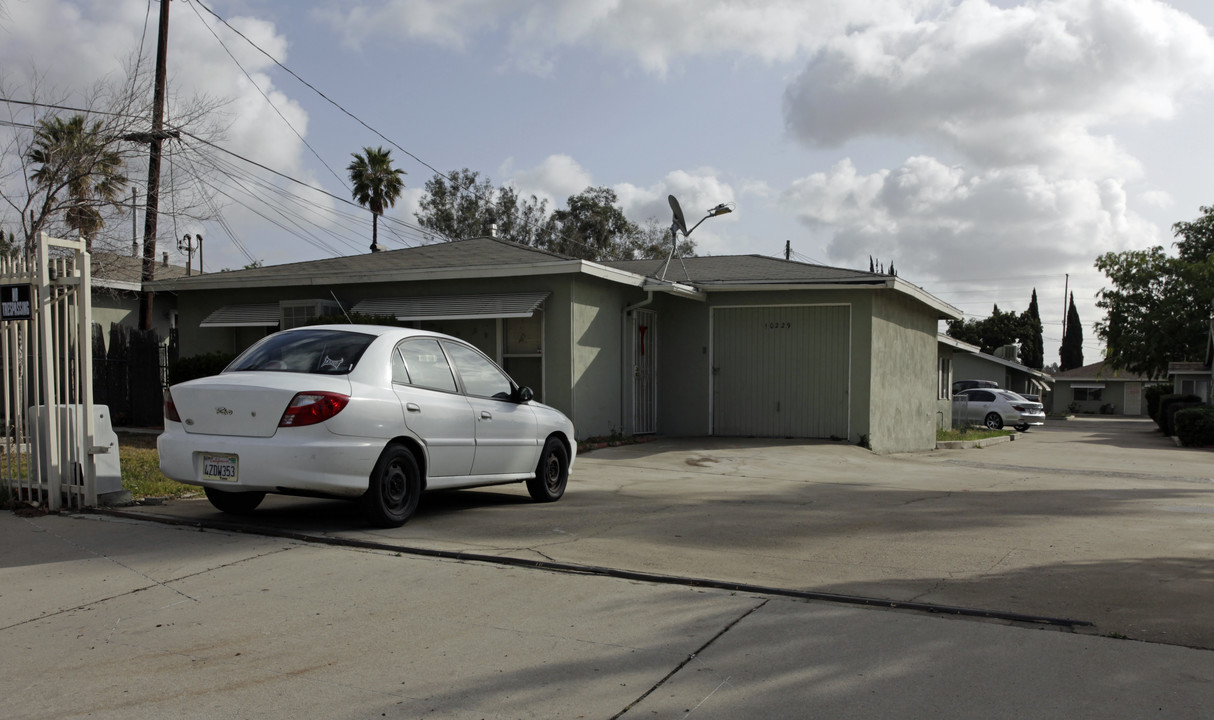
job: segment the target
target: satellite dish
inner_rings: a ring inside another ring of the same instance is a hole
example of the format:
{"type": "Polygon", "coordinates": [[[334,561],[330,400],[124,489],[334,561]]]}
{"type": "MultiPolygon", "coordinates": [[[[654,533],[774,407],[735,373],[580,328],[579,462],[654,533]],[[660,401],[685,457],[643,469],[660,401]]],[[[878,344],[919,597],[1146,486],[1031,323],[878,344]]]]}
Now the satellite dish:
{"type": "Polygon", "coordinates": [[[674,224],[686,237],[688,232],[684,216],[680,206],[677,200],[672,194],[668,196],[669,203],[673,212],[673,220],[674,224]]]}

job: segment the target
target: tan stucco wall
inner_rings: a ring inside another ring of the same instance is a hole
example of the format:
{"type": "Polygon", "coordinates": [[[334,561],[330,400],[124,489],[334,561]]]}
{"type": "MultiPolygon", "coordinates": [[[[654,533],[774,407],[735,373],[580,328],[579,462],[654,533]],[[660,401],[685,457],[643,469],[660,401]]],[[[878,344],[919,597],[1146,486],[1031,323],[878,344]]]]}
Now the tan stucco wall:
{"type": "Polygon", "coordinates": [[[923,306],[890,292],[880,292],[874,296],[872,322],[871,404],[868,443],[875,452],[884,453],[934,449],[937,408],[936,373],[938,357],[937,318],[927,313],[923,306]]]}

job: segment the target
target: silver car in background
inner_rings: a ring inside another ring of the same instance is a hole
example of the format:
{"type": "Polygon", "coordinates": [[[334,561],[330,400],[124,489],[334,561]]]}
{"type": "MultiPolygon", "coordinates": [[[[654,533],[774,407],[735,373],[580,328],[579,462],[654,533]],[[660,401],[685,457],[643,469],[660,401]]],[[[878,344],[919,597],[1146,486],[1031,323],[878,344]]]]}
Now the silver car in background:
{"type": "Polygon", "coordinates": [[[983,425],[991,429],[1001,429],[1006,426],[1012,427],[1021,432],[1027,431],[1030,426],[1042,426],[1046,420],[1042,403],[1029,400],[1013,392],[996,388],[972,388],[955,393],[953,397],[953,410],[954,422],[969,425],[983,425]]]}

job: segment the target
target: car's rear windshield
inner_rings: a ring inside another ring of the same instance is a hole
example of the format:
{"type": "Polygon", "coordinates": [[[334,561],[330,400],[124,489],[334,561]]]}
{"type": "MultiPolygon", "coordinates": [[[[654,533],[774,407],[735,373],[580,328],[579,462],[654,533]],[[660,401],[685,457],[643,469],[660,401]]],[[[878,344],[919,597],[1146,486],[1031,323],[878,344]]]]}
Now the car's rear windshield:
{"type": "Polygon", "coordinates": [[[265,338],[248,349],[239,356],[226,368],[224,372],[247,371],[271,371],[322,374],[347,374],[353,369],[375,336],[356,332],[317,329],[277,333],[265,338]]]}

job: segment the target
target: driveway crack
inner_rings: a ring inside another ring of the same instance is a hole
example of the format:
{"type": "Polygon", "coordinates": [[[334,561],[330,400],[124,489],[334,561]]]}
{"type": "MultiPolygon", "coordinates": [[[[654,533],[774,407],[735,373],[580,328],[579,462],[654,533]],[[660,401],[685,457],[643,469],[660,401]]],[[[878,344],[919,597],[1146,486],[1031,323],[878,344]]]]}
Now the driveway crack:
{"type": "MultiPolygon", "coordinates": [[[[718,640],[743,620],[768,604],[769,600],[765,600],[747,610],[739,616],[728,623],[720,630],[695,651],[691,653],[635,700],[627,705],[618,713],[610,718],[610,720],[617,720],[634,708],[665,684],[691,662],[699,660],[699,656],[718,640]]],[[[728,684],[730,678],[727,677],[720,683],[694,707],[689,712],[693,711],[701,705],[718,690],[728,684]]]]}

